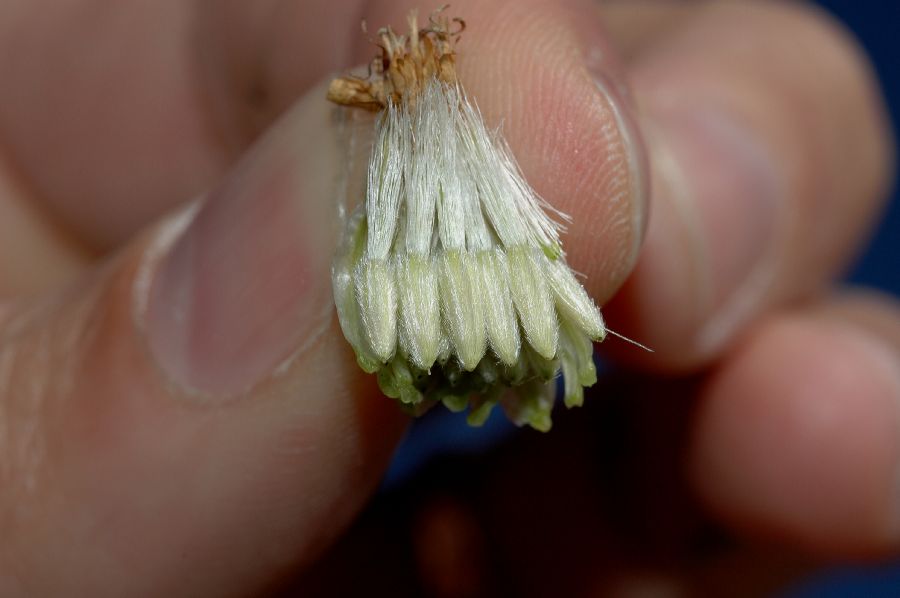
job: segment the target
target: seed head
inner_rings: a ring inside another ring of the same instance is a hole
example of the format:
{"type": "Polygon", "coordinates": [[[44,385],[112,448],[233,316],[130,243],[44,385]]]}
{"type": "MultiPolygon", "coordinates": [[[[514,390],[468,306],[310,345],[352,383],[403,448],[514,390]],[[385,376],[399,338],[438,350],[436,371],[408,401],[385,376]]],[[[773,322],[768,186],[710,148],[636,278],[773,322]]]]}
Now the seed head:
{"type": "Polygon", "coordinates": [[[349,218],[333,265],[333,289],[341,327],[363,370],[376,374],[382,391],[416,414],[441,401],[454,412],[470,407],[469,423],[482,423],[498,402],[515,423],[549,430],[557,375],[563,373],[565,405],[581,405],[584,388],[596,382],[592,341],[603,341],[607,331],[600,313],[566,263],[559,236],[563,226],[548,214],[566,218],[543,201],[525,180],[500,132],[486,127],[479,112],[456,79],[453,39],[464,24],[433,13],[428,27],[420,30],[413,12],[407,36],[397,36],[389,27],[378,32],[382,54],[373,62],[369,79],[341,78],[331,82],[328,98],[339,104],[381,111],[376,120],[364,200],[349,218]]]}

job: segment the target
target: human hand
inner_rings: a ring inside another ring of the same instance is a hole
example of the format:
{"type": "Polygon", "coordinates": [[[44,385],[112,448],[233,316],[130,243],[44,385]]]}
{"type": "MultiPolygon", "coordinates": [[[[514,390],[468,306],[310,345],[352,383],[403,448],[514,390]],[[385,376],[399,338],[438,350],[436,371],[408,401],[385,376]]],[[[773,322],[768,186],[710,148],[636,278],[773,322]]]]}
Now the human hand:
{"type": "MultiPolygon", "coordinates": [[[[330,73],[369,59],[372,49],[357,31],[361,14],[371,23],[400,23],[410,6],[394,2],[182,3],[108,7],[83,0],[63,8],[7,7],[0,23],[1,94],[0,290],[4,298],[0,336],[0,567],[3,593],[212,594],[255,591],[311,561],[346,524],[374,487],[405,421],[358,370],[333,318],[328,270],[337,230],[333,198],[341,160],[320,81],[330,73]],[[153,224],[160,215],[203,195],[202,207],[153,224]]],[[[452,9],[470,23],[460,47],[460,77],[492,125],[500,122],[529,182],[551,203],[575,217],[565,241],[571,265],[588,275],[588,290],[603,304],[630,278],[606,313],[611,326],[656,348],[641,365],[649,372],[710,369],[690,459],[699,490],[719,513],[737,525],[839,553],[883,549],[894,544],[896,437],[898,311],[889,302],[856,296],[834,301],[824,291],[863,238],[885,192],[890,152],[879,103],[863,60],[834,27],[796,7],[736,4],[708,7],[624,4],[607,8],[605,33],[592,6],[534,2],[456,3],[452,9]],[[645,135],[646,154],[628,120],[645,135]]]]}

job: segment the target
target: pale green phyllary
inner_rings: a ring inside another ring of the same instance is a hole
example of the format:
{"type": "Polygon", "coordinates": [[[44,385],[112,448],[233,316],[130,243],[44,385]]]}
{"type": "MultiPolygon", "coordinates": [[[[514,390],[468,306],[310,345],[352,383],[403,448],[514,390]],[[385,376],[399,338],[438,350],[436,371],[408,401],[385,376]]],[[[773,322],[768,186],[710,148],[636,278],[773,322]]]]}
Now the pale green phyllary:
{"type": "Polygon", "coordinates": [[[409,36],[398,36],[388,28],[377,32],[383,54],[374,61],[369,79],[343,78],[333,81],[328,98],[339,104],[378,110],[364,200],[349,218],[333,266],[334,295],[341,326],[363,370],[376,374],[382,391],[416,414],[439,402],[456,412],[469,408],[469,422],[477,425],[485,420],[493,406],[499,404],[514,422],[548,431],[556,390],[555,379],[562,373],[566,406],[581,405],[584,388],[596,382],[592,341],[603,340],[607,332],[600,313],[566,263],[559,236],[561,226],[547,214],[554,211],[529,187],[499,132],[488,129],[456,78],[449,20],[434,15],[428,28],[420,30],[411,14],[409,36]]]}

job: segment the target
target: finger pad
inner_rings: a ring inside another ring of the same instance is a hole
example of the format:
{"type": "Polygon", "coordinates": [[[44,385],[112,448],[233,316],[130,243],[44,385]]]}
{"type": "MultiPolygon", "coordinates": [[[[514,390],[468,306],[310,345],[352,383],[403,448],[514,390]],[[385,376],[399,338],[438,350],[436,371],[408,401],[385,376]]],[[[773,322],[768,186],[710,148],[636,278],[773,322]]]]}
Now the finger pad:
{"type": "Polygon", "coordinates": [[[890,510],[896,497],[898,408],[896,378],[867,337],[847,326],[810,320],[785,318],[771,322],[752,336],[712,380],[701,403],[693,456],[694,475],[700,491],[710,505],[733,523],[751,533],[797,541],[816,552],[863,553],[886,548],[898,526],[890,510]]]}

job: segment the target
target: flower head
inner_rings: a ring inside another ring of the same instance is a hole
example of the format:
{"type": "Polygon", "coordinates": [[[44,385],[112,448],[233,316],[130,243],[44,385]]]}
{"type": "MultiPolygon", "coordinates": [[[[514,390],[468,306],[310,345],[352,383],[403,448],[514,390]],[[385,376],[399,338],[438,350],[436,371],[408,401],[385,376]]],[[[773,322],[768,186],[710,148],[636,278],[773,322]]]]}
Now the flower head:
{"type": "Polygon", "coordinates": [[[547,431],[555,395],[555,378],[562,372],[566,406],[581,405],[584,388],[596,382],[591,341],[602,341],[607,332],[600,313],[566,263],[559,236],[562,226],[548,215],[556,212],[528,186],[500,132],[486,128],[481,116],[456,79],[449,20],[433,15],[428,28],[420,30],[412,13],[408,37],[398,36],[388,28],[378,32],[383,53],[374,63],[370,79],[343,78],[333,81],[328,98],[339,104],[379,110],[369,164],[365,200],[349,218],[333,266],[334,295],[341,326],[364,371],[376,373],[382,391],[417,413],[440,401],[453,411],[470,407],[469,423],[481,423],[498,402],[514,422],[547,431]]]}

